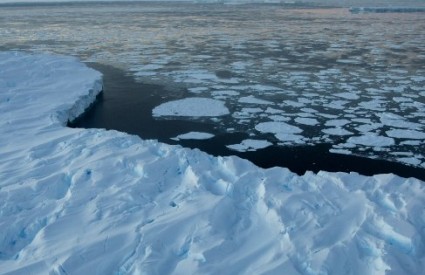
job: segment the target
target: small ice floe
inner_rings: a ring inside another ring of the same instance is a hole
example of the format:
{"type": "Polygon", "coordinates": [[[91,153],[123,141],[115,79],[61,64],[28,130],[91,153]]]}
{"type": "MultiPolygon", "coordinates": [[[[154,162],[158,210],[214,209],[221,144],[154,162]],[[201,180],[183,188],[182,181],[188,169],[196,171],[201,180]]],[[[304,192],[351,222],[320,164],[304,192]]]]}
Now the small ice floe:
{"type": "Polygon", "coordinates": [[[320,123],[319,122],[317,119],[313,118],[301,117],[299,117],[295,119],[295,123],[296,122],[300,124],[311,126],[314,126],[320,123]]]}
{"type": "Polygon", "coordinates": [[[333,120],[328,120],[325,124],[325,126],[333,126],[340,127],[345,125],[349,123],[350,123],[350,121],[346,119],[335,119],[333,120]]]}
{"type": "Polygon", "coordinates": [[[357,94],[350,92],[342,92],[344,93],[340,93],[334,94],[335,96],[349,100],[355,100],[359,99],[359,96],[357,94]]]}
{"type": "Polygon", "coordinates": [[[330,128],[322,129],[322,132],[329,135],[339,136],[352,135],[353,133],[340,127],[336,127],[334,128],[330,128]]]}
{"type": "Polygon", "coordinates": [[[262,149],[268,147],[272,145],[273,144],[265,140],[259,140],[249,139],[245,139],[247,140],[243,140],[240,144],[236,144],[225,146],[228,148],[232,150],[241,152],[250,151],[254,151],[260,149],[262,149]]]}
{"type": "Polygon", "coordinates": [[[303,144],[305,139],[305,137],[301,135],[284,133],[279,133],[275,134],[275,136],[277,139],[283,142],[284,142],[285,145],[287,143],[292,144],[292,143],[299,144],[303,144]]]}
{"type": "Polygon", "coordinates": [[[189,133],[182,134],[170,139],[178,141],[179,140],[191,140],[189,139],[196,140],[203,140],[212,138],[214,135],[209,133],[201,132],[187,132],[189,133]]]}
{"type": "Polygon", "coordinates": [[[382,136],[380,136],[374,133],[365,133],[364,135],[360,136],[356,136],[350,137],[347,141],[347,143],[349,143],[366,146],[379,147],[390,146],[395,144],[394,139],[388,137],[382,136]]]}
{"type": "Polygon", "coordinates": [[[397,161],[411,165],[417,166],[421,164],[421,160],[418,159],[413,157],[403,157],[401,158],[397,158],[397,161]]]}
{"type": "Polygon", "coordinates": [[[304,143],[304,137],[301,135],[297,135],[303,131],[303,130],[295,126],[288,124],[284,122],[278,122],[274,121],[272,122],[263,122],[256,125],[255,128],[258,131],[264,133],[270,133],[274,134],[277,139],[284,142],[296,143],[299,144],[304,143]]]}
{"type": "Polygon", "coordinates": [[[212,96],[238,96],[240,93],[236,91],[232,90],[220,90],[212,92],[212,96]]]}
{"type": "Polygon", "coordinates": [[[241,103],[255,104],[266,105],[270,105],[274,103],[272,102],[267,100],[259,99],[251,95],[251,96],[242,97],[237,100],[241,103]]]}
{"type": "Polygon", "coordinates": [[[329,151],[329,152],[337,154],[351,155],[352,153],[351,151],[344,149],[339,149],[331,148],[329,151]]]}
{"type": "Polygon", "coordinates": [[[188,91],[195,94],[198,94],[208,91],[208,88],[206,87],[191,87],[193,88],[189,88],[188,91]]]}
{"type": "Polygon", "coordinates": [[[299,128],[295,126],[288,124],[284,122],[264,122],[257,124],[255,127],[256,130],[263,133],[273,133],[275,134],[280,133],[284,133],[297,134],[302,132],[302,129],[299,128]]]}
{"type": "Polygon", "coordinates": [[[221,116],[229,114],[229,110],[222,101],[206,98],[196,97],[188,98],[172,101],[167,102],[162,104],[158,106],[153,109],[152,113],[154,117],[169,116],[176,116],[199,117],[212,117],[221,116]]]}
{"type": "Polygon", "coordinates": [[[386,134],[390,137],[404,139],[425,139],[425,132],[417,131],[418,130],[402,129],[392,129],[394,130],[390,130],[386,131],[386,134]]]}

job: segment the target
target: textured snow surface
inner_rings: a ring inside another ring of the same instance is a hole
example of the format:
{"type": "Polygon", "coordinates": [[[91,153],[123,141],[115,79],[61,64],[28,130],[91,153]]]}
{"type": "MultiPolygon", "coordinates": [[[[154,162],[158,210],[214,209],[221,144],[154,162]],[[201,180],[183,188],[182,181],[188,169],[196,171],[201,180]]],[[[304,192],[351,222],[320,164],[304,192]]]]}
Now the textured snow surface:
{"type": "Polygon", "coordinates": [[[81,113],[101,89],[101,75],[70,58],[9,53],[0,53],[0,273],[7,274],[421,274],[425,267],[425,211],[424,182],[390,175],[363,176],[353,173],[308,173],[298,176],[282,168],[264,170],[236,157],[213,157],[199,151],[147,141],[120,132],[97,129],[71,129],[64,126],[67,120],[81,113]]]}

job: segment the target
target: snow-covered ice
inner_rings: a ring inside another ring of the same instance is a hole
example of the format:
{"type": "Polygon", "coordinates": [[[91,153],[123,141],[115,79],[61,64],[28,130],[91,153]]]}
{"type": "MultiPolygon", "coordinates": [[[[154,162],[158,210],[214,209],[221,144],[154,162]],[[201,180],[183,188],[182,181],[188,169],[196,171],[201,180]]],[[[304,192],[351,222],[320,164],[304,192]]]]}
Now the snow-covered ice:
{"type": "Polygon", "coordinates": [[[259,140],[249,139],[245,139],[239,144],[234,144],[226,146],[227,147],[232,150],[243,152],[246,151],[253,151],[258,149],[262,149],[268,147],[272,145],[272,143],[265,140],[259,140]]]}
{"type": "Polygon", "coordinates": [[[201,132],[190,132],[188,133],[187,133],[179,135],[174,138],[171,139],[176,140],[182,140],[189,139],[200,140],[209,139],[213,137],[214,137],[214,135],[209,133],[201,132]]]}
{"type": "Polygon", "coordinates": [[[336,127],[334,128],[327,128],[322,130],[322,132],[324,132],[326,134],[338,136],[352,135],[353,133],[344,129],[340,127],[336,127]]]}
{"type": "Polygon", "coordinates": [[[222,101],[217,100],[208,98],[194,97],[192,98],[188,98],[172,101],[167,102],[160,105],[154,108],[152,112],[153,116],[159,117],[162,116],[177,116],[200,117],[212,117],[221,116],[229,114],[229,110],[222,101]]]}
{"type": "MultiPolygon", "coordinates": [[[[356,174],[318,172],[298,176],[283,168],[261,169],[238,157],[213,157],[199,151],[148,141],[123,133],[98,129],[73,129],[65,127],[66,122],[80,115],[102,88],[101,75],[69,57],[2,52],[0,57],[0,269],[2,274],[310,274],[421,274],[425,268],[424,227],[425,184],[421,180],[401,178],[391,174],[368,177],[356,174]]],[[[279,134],[301,132],[293,126],[278,122],[279,134]]],[[[260,124],[259,129],[269,132],[271,124],[260,124]]]]}
{"type": "Polygon", "coordinates": [[[306,118],[298,117],[300,118],[296,118],[295,120],[297,123],[311,126],[315,126],[315,125],[319,124],[318,120],[314,118],[306,118]]]}
{"type": "Polygon", "coordinates": [[[262,105],[266,105],[273,104],[273,102],[256,98],[255,97],[251,95],[251,96],[242,97],[237,100],[241,103],[256,104],[262,105]]]}
{"type": "Polygon", "coordinates": [[[398,138],[403,139],[414,139],[425,140],[425,132],[415,130],[405,129],[392,129],[394,130],[390,130],[386,131],[386,134],[390,137],[398,138]]]}
{"type": "Polygon", "coordinates": [[[348,138],[347,142],[350,143],[367,146],[379,147],[386,146],[390,146],[394,144],[394,139],[388,137],[382,136],[372,133],[366,133],[361,136],[355,136],[348,138]]]}
{"type": "Polygon", "coordinates": [[[275,134],[280,133],[284,133],[297,134],[302,132],[302,130],[301,129],[297,127],[284,122],[278,122],[272,121],[274,122],[263,122],[256,125],[255,128],[258,131],[264,133],[273,133],[275,134]]]}

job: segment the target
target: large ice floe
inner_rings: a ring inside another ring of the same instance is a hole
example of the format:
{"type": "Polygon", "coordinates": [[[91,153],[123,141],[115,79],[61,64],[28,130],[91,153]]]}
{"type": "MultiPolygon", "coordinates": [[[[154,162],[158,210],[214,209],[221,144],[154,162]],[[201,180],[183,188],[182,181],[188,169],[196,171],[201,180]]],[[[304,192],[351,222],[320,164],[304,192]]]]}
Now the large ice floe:
{"type": "MultiPolygon", "coordinates": [[[[284,168],[262,169],[236,157],[212,157],[202,152],[163,144],[123,133],[98,129],[73,129],[65,127],[66,123],[81,114],[93,101],[102,88],[101,75],[72,58],[57,56],[2,52],[0,59],[0,274],[421,274],[425,267],[425,183],[412,178],[406,179],[391,174],[368,177],[357,174],[318,172],[298,176],[284,168]]],[[[280,123],[278,129],[290,128],[294,134],[299,131],[280,123]]],[[[266,123],[259,130],[270,132],[266,123]]]]}

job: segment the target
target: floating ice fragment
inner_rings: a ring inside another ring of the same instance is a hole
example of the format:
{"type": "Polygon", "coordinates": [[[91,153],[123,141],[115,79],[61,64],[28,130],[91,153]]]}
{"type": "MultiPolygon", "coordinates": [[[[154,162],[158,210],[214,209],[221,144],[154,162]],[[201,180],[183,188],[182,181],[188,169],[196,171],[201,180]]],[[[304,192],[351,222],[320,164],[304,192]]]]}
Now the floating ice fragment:
{"type": "Polygon", "coordinates": [[[390,130],[386,131],[386,133],[389,137],[405,139],[425,139],[425,132],[417,131],[418,130],[402,129],[392,129],[394,130],[390,130]]]}
{"type": "Polygon", "coordinates": [[[301,129],[295,126],[288,124],[284,122],[264,122],[256,125],[255,128],[258,131],[264,133],[276,133],[274,134],[281,133],[290,133],[295,134],[300,133],[303,131],[301,129]]]}
{"type": "Polygon", "coordinates": [[[157,117],[164,116],[180,116],[203,117],[212,117],[225,115],[229,114],[229,111],[222,101],[206,98],[195,97],[191,98],[187,98],[173,101],[166,102],[154,108],[152,112],[153,116],[157,117]]]}
{"type": "Polygon", "coordinates": [[[278,133],[274,136],[279,140],[285,142],[292,142],[300,144],[304,143],[304,139],[305,139],[302,135],[298,135],[289,133],[278,133]]]}
{"type": "Polygon", "coordinates": [[[421,164],[421,160],[417,159],[418,158],[408,157],[404,157],[402,158],[401,158],[396,159],[400,162],[407,163],[405,164],[416,165],[414,166],[421,164]]]}
{"type": "Polygon", "coordinates": [[[254,96],[251,95],[249,96],[239,98],[238,102],[239,101],[241,103],[257,104],[264,105],[269,104],[273,104],[273,102],[266,100],[259,99],[254,97],[254,96]]]}
{"type": "Polygon", "coordinates": [[[297,123],[311,126],[315,126],[315,125],[319,124],[318,120],[314,118],[303,118],[299,117],[294,120],[297,122],[297,123]]]}
{"type": "Polygon", "coordinates": [[[343,126],[349,123],[351,121],[344,119],[338,119],[334,120],[328,120],[325,124],[325,126],[343,126]]]}
{"type": "Polygon", "coordinates": [[[339,127],[335,127],[337,128],[331,128],[323,129],[322,132],[329,135],[342,136],[348,135],[352,135],[353,133],[349,131],[339,127]]]}
{"type": "Polygon", "coordinates": [[[334,94],[335,96],[350,100],[354,100],[359,99],[359,96],[357,94],[349,92],[343,92],[345,93],[340,93],[334,94]]]}
{"type": "Polygon", "coordinates": [[[200,140],[209,139],[213,137],[214,137],[214,135],[209,133],[199,132],[188,132],[190,133],[181,134],[174,138],[171,139],[174,140],[184,140],[189,139],[200,140]]]}
{"type": "Polygon", "coordinates": [[[228,148],[232,150],[239,151],[239,152],[252,151],[259,149],[262,149],[272,145],[273,144],[265,140],[259,140],[249,139],[245,139],[247,140],[243,140],[240,144],[236,144],[225,146],[228,148]]]}
{"type": "Polygon", "coordinates": [[[346,141],[349,143],[367,146],[379,147],[384,146],[390,146],[395,144],[394,139],[388,137],[382,136],[372,133],[365,133],[365,134],[361,136],[357,136],[351,137],[346,141]]]}

